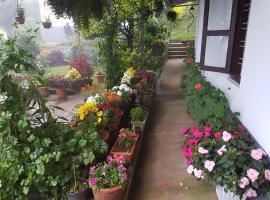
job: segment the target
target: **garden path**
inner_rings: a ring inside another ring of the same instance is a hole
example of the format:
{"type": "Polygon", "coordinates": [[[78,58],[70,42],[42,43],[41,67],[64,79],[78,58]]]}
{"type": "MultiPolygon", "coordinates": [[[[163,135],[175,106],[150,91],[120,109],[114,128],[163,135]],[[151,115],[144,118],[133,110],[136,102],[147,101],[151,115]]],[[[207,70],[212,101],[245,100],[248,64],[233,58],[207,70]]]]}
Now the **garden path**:
{"type": "Polygon", "coordinates": [[[169,59],[163,70],[159,84],[157,95],[154,99],[145,133],[145,135],[142,147],[134,182],[133,182],[131,194],[129,200],[209,200],[216,200],[217,198],[214,188],[210,187],[205,183],[197,180],[186,173],[186,168],[180,148],[183,138],[180,133],[180,129],[183,127],[189,127],[195,124],[186,112],[184,100],[179,87],[180,85],[180,74],[184,72],[185,68],[181,60],[179,59],[169,59]]]}

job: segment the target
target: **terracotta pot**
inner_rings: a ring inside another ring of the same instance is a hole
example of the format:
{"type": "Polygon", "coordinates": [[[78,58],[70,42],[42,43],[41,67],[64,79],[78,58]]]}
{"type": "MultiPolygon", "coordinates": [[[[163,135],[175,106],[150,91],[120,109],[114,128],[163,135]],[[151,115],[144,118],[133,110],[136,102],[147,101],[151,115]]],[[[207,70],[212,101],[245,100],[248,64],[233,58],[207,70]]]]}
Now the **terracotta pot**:
{"type": "Polygon", "coordinates": [[[16,21],[20,24],[24,24],[25,22],[25,17],[23,16],[19,16],[21,17],[16,17],[16,21]]]}
{"type": "Polygon", "coordinates": [[[111,133],[113,133],[117,132],[120,122],[120,119],[119,121],[112,123],[109,128],[111,133]]]}
{"type": "Polygon", "coordinates": [[[56,94],[59,100],[60,99],[67,99],[67,90],[62,88],[56,88],[56,94]]]}
{"type": "Polygon", "coordinates": [[[96,76],[96,79],[98,83],[104,83],[105,82],[104,77],[104,75],[98,74],[94,75],[96,76]]]}
{"type": "Polygon", "coordinates": [[[94,199],[97,200],[122,200],[123,198],[124,188],[120,186],[113,188],[99,189],[101,190],[97,191],[93,190],[94,195],[94,199]]]}
{"type": "Polygon", "coordinates": [[[123,155],[126,161],[130,163],[132,163],[134,155],[135,155],[136,146],[136,142],[134,142],[132,146],[126,151],[121,151],[117,150],[119,149],[119,137],[116,142],[113,146],[110,152],[110,153],[112,156],[116,156],[123,155]]]}
{"type": "Polygon", "coordinates": [[[97,131],[103,141],[108,142],[109,136],[109,132],[105,130],[101,130],[101,129],[97,131]]]}
{"type": "Polygon", "coordinates": [[[48,97],[49,95],[49,89],[46,87],[44,87],[40,86],[42,87],[37,87],[37,91],[40,92],[38,93],[45,97],[48,97]]]}
{"type": "Polygon", "coordinates": [[[89,200],[91,198],[91,194],[90,189],[86,189],[86,190],[76,193],[71,193],[67,192],[67,199],[70,200],[89,200]]]}

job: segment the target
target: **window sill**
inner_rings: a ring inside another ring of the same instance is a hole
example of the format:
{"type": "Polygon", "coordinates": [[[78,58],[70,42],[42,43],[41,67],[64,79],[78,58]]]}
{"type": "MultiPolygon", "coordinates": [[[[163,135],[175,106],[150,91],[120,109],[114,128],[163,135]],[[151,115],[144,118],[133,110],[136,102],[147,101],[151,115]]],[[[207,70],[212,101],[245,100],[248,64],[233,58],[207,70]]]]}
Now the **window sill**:
{"type": "Polygon", "coordinates": [[[239,88],[240,88],[240,83],[239,83],[230,76],[226,78],[234,85],[239,88]]]}

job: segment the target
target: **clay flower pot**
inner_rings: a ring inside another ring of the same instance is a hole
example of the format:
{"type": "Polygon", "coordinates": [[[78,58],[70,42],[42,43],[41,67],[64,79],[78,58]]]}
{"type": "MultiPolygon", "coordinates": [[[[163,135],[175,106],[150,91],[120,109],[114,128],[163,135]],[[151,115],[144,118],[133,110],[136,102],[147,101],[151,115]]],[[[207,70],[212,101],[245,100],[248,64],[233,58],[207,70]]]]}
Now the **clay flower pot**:
{"type": "Polygon", "coordinates": [[[56,94],[59,100],[60,99],[67,99],[67,90],[62,88],[56,88],[56,94]]]}
{"type": "Polygon", "coordinates": [[[66,195],[68,200],[89,200],[91,196],[90,189],[86,189],[86,190],[80,192],[74,193],[67,192],[66,195]]]}
{"type": "Polygon", "coordinates": [[[39,86],[41,87],[37,87],[37,92],[38,90],[39,94],[45,97],[48,97],[49,95],[49,89],[47,87],[39,86]]]}
{"type": "Polygon", "coordinates": [[[111,133],[116,133],[118,129],[120,123],[120,119],[119,121],[112,123],[109,128],[111,133]]]}
{"type": "Polygon", "coordinates": [[[119,137],[116,142],[113,146],[110,152],[111,155],[114,156],[124,156],[125,160],[130,163],[132,163],[133,158],[135,154],[136,146],[136,142],[134,142],[132,146],[127,150],[123,150],[119,144],[119,137]]]}
{"type": "Polygon", "coordinates": [[[101,129],[97,131],[103,141],[108,142],[109,136],[109,132],[105,130],[101,130],[101,129]]]}
{"type": "Polygon", "coordinates": [[[113,188],[109,188],[101,189],[98,191],[93,190],[94,195],[94,199],[97,200],[122,200],[123,198],[123,196],[124,188],[120,186],[113,188]]]}
{"type": "Polygon", "coordinates": [[[25,17],[23,16],[18,16],[17,15],[16,20],[19,24],[24,24],[25,22],[25,17]]]}
{"type": "Polygon", "coordinates": [[[105,82],[104,75],[102,74],[96,74],[95,77],[96,75],[96,79],[98,83],[104,83],[105,82]]]}

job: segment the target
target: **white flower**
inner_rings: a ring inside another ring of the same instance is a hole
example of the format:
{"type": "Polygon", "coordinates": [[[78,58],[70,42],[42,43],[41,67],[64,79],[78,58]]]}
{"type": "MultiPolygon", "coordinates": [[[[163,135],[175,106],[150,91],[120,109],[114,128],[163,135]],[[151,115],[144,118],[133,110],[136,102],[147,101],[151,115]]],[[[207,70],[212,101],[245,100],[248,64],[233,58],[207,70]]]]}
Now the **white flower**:
{"type": "Polygon", "coordinates": [[[224,130],[222,138],[224,142],[228,142],[232,137],[232,136],[229,132],[225,131],[224,130]]]}
{"type": "Polygon", "coordinates": [[[0,180],[0,189],[2,186],[2,180],[0,180]]]}
{"type": "Polygon", "coordinates": [[[217,149],[217,153],[221,156],[223,155],[223,153],[227,152],[226,145],[223,145],[218,151],[217,149]]]}
{"type": "Polygon", "coordinates": [[[120,91],[118,91],[117,94],[118,96],[122,96],[122,92],[120,91]]]}
{"type": "Polygon", "coordinates": [[[4,93],[0,95],[0,104],[4,104],[5,102],[8,98],[7,93],[4,93]]]}
{"type": "Polygon", "coordinates": [[[28,81],[23,81],[20,85],[21,88],[25,90],[28,90],[29,89],[29,85],[30,85],[28,81]]]}
{"type": "Polygon", "coordinates": [[[199,147],[198,152],[201,154],[206,154],[210,152],[206,149],[202,147],[199,147]]]}
{"type": "Polygon", "coordinates": [[[194,170],[194,167],[191,165],[189,165],[187,169],[188,174],[192,174],[194,170]]]}

